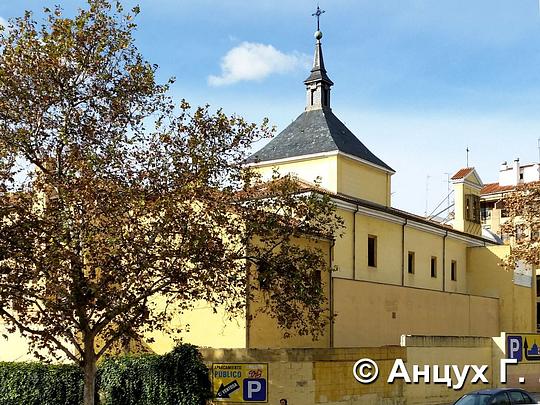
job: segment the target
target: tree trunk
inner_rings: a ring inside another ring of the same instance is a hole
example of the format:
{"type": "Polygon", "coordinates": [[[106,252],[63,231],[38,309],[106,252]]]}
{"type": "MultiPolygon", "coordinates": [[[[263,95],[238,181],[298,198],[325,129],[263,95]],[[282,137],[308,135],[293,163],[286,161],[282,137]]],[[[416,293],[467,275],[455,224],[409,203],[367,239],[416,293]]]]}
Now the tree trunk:
{"type": "Polygon", "coordinates": [[[95,405],[95,381],[97,368],[96,365],[96,355],[94,349],[94,342],[93,338],[85,337],[84,346],[85,351],[84,358],[84,388],[83,401],[84,405],[95,405]]]}

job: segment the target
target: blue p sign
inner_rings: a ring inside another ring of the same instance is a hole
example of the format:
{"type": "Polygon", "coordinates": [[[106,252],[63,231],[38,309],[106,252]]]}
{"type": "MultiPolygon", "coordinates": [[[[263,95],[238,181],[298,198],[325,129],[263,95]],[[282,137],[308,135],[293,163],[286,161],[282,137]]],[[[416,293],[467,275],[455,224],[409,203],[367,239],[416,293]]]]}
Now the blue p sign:
{"type": "Polygon", "coordinates": [[[523,349],[522,351],[523,346],[522,337],[520,336],[507,336],[507,357],[510,359],[517,359],[518,362],[521,362],[523,357],[523,349]]]}
{"type": "Polygon", "coordinates": [[[266,401],[266,379],[243,379],[243,397],[244,401],[266,401]]]}

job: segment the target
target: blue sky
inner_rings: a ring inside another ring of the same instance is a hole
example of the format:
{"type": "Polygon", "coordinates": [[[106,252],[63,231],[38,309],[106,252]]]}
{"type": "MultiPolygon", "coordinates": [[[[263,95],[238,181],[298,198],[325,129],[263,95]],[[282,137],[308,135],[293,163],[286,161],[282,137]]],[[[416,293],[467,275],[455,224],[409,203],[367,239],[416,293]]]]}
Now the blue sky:
{"type": "MultiPolygon", "coordinates": [[[[538,0],[379,0],[320,0],[320,7],[326,10],[321,21],[326,68],[333,82],[332,109],[366,145],[397,172],[393,179],[393,206],[420,214],[426,210],[426,184],[428,212],[446,196],[446,173],[453,173],[466,164],[466,147],[471,148],[470,159],[485,183],[496,181],[500,163],[519,157],[524,164],[538,160],[537,140],[540,136],[540,15],[538,0]]],[[[207,103],[256,122],[267,116],[280,131],[303,111],[305,99],[303,80],[307,77],[314,46],[315,19],[311,16],[318,4],[313,0],[226,0],[141,0],[136,39],[138,47],[148,60],[159,65],[159,79],[164,81],[171,76],[177,77],[172,92],[177,99],[185,98],[194,105],[207,103]]],[[[60,3],[69,14],[83,1],[0,0],[0,17],[6,19],[21,15],[25,8],[39,12],[44,7],[60,3]]],[[[129,6],[137,2],[124,1],[129,6]]]]}

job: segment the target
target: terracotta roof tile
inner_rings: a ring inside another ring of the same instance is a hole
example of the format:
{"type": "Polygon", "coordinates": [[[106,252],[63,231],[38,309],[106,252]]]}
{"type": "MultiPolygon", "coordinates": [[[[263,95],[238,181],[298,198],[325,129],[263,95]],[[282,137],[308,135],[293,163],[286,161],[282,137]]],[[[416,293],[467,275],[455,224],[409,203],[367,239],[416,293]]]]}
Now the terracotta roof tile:
{"type": "MultiPolygon", "coordinates": [[[[481,195],[493,194],[512,191],[512,190],[516,189],[517,186],[512,185],[504,186],[499,185],[499,183],[488,183],[490,184],[485,184],[481,191],[481,195]]],[[[529,182],[520,184],[519,187],[521,187],[531,185],[540,185],[540,181],[532,181],[534,182],[529,182]]]]}
{"type": "Polygon", "coordinates": [[[474,170],[474,168],[462,168],[455,174],[451,177],[451,180],[455,180],[464,178],[474,170]]]}
{"type": "Polygon", "coordinates": [[[499,183],[488,183],[490,184],[485,184],[483,188],[481,189],[481,193],[482,195],[489,194],[499,193],[513,190],[516,187],[511,185],[509,186],[500,186],[499,183]]]}

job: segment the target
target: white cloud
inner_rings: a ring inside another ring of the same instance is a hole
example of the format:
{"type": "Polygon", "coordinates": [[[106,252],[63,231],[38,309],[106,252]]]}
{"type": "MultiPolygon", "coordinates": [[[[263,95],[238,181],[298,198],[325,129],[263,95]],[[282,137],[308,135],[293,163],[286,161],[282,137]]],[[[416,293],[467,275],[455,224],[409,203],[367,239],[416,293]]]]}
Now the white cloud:
{"type": "Polygon", "coordinates": [[[222,74],[218,76],[212,75],[208,77],[208,85],[215,86],[229,85],[242,81],[259,81],[272,74],[277,73],[281,74],[291,72],[299,68],[305,69],[309,64],[309,56],[296,52],[287,54],[278,50],[271,45],[256,43],[244,42],[239,45],[229,50],[222,60],[221,65],[222,74]]]}

